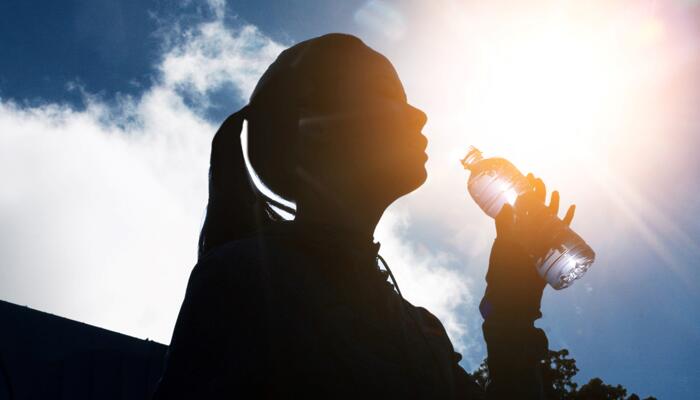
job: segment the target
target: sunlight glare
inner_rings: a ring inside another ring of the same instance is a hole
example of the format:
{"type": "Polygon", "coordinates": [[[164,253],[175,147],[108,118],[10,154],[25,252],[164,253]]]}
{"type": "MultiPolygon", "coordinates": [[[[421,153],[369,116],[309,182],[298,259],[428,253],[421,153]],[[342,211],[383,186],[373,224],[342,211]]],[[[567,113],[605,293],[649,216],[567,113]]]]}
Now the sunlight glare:
{"type": "Polygon", "coordinates": [[[542,149],[547,150],[546,157],[553,162],[585,156],[604,147],[611,134],[618,136],[622,131],[611,132],[611,128],[624,126],[628,119],[633,117],[626,103],[644,83],[639,81],[648,76],[635,74],[662,37],[663,31],[658,21],[651,15],[637,16],[637,20],[628,21],[622,26],[607,19],[596,21],[572,13],[541,18],[535,26],[522,27],[523,23],[514,23],[487,35],[490,39],[476,58],[472,59],[475,79],[469,81],[467,90],[480,95],[471,98],[464,116],[471,132],[479,136],[477,145],[496,151],[506,148],[510,157],[527,161],[542,157],[542,149]]]}
{"type": "MultiPolygon", "coordinates": [[[[562,190],[564,202],[576,202],[592,216],[607,214],[606,226],[627,233],[632,231],[669,266],[674,266],[672,251],[665,247],[668,234],[678,243],[692,243],[687,247],[697,249],[698,245],[668,214],[665,204],[648,198],[652,181],[657,193],[670,186],[688,162],[673,156],[684,149],[679,139],[687,130],[687,115],[693,111],[693,86],[682,82],[697,82],[691,65],[698,52],[692,21],[664,4],[628,0],[619,2],[598,1],[582,2],[539,2],[522,5],[501,2],[473,4],[446,1],[446,7],[433,14],[421,32],[426,39],[400,50],[419,83],[408,91],[429,116],[429,178],[436,182],[450,181],[462,172],[456,167],[470,144],[484,151],[485,157],[497,156],[507,158],[524,173],[532,172],[544,179],[550,189],[562,190]],[[426,80],[426,72],[432,69],[438,73],[426,80]]],[[[600,221],[577,218],[574,223],[577,229],[599,230],[600,221]]]]}

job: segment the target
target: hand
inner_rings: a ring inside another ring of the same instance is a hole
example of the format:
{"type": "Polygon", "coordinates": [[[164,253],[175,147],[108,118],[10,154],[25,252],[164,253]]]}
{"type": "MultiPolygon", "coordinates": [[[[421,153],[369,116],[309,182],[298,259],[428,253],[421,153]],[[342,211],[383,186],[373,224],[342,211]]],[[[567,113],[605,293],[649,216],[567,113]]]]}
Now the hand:
{"type": "MultiPolygon", "coordinates": [[[[546,239],[540,236],[542,226],[550,220],[552,215],[557,217],[560,203],[560,196],[558,191],[552,191],[549,205],[545,205],[546,195],[546,186],[542,180],[529,173],[527,179],[532,191],[519,196],[514,207],[506,203],[496,218],[496,224],[497,238],[519,244],[532,243],[546,245],[546,243],[537,243],[546,239]]],[[[570,205],[562,221],[569,226],[575,214],[575,205],[570,205]]]]}
{"type": "MultiPolygon", "coordinates": [[[[558,214],[560,199],[557,190],[552,193],[549,205],[545,205],[546,189],[544,182],[528,173],[527,179],[532,191],[520,196],[513,207],[506,203],[496,218],[497,237],[492,249],[489,267],[486,278],[488,287],[480,308],[485,317],[490,314],[499,315],[499,318],[533,320],[539,317],[539,310],[542,293],[546,284],[545,280],[540,277],[535,268],[535,259],[548,249],[547,239],[542,237],[543,227],[552,217],[558,214]]],[[[567,224],[571,223],[576,207],[572,205],[568,210],[563,220],[567,224]]]]}

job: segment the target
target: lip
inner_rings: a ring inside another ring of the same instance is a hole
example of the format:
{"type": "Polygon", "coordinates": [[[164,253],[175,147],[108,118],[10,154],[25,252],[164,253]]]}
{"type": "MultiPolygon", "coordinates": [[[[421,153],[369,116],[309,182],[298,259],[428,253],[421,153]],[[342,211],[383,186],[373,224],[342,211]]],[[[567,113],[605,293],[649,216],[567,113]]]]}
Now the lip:
{"type": "Polygon", "coordinates": [[[421,133],[418,134],[419,139],[412,143],[411,146],[412,147],[419,151],[424,152],[426,151],[428,145],[428,141],[426,137],[421,133]]]}

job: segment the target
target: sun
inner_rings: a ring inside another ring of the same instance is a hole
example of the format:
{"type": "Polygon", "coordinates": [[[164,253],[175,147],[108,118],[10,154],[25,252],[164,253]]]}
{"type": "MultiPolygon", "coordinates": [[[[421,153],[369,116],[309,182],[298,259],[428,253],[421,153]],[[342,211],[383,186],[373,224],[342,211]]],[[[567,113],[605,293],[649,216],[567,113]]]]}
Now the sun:
{"type": "MultiPolygon", "coordinates": [[[[435,182],[458,182],[459,164],[470,144],[478,148],[487,156],[500,156],[508,159],[524,173],[531,172],[544,179],[550,189],[559,189],[564,203],[577,203],[586,215],[596,216],[591,210],[614,210],[616,223],[621,232],[635,231],[663,260],[670,260],[670,251],[664,248],[661,232],[674,232],[674,240],[686,243],[688,238],[648,197],[650,181],[662,192],[687,162],[673,156],[683,147],[671,139],[683,137],[687,115],[693,111],[694,88],[682,82],[697,83],[696,72],[687,65],[697,56],[695,30],[662,4],[630,1],[544,2],[480,4],[449,2],[450,7],[425,18],[424,42],[413,42],[398,55],[403,65],[414,65],[408,71],[413,80],[426,83],[409,88],[410,97],[426,110],[429,117],[429,174],[435,182]]],[[[584,231],[598,230],[602,222],[610,229],[610,221],[588,222],[579,217],[574,223],[584,231]]]]}
{"type": "Polygon", "coordinates": [[[463,79],[465,95],[464,123],[479,147],[505,153],[510,157],[529,164],[543,158],[542,149],[548,149],[546,157],[552,164],[575,158],[582,162],[630,132],[623,129],[636,117],[628,105],[637,97],[654,95],[644,91],[646,75],[639,68],[651,58],[662,56],[657,46],[663,39],[663,28],[652,14],[640,14],[624,20],[610,17],[602,4],[600,9],[588,10],[588,14],[574,10],[557,13],[550,12],[535,19],[524,18],[485,33],[487,44],[480,46],[480,51],[470,59],[469,77],[463,79]]]}

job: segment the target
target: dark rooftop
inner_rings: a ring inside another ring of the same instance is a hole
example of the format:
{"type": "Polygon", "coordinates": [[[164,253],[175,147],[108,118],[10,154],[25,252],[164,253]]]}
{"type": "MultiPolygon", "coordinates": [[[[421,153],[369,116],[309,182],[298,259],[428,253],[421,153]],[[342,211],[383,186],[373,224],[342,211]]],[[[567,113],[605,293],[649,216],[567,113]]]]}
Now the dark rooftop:
{"type": "Polygon", "coordinates": [[[167,346],[148,340],[143,340],[7,302],[0,301],[0,400],[29,399],[69,399],[73,400],[90,399],[149,399],[162,371],[167,346]]]}

